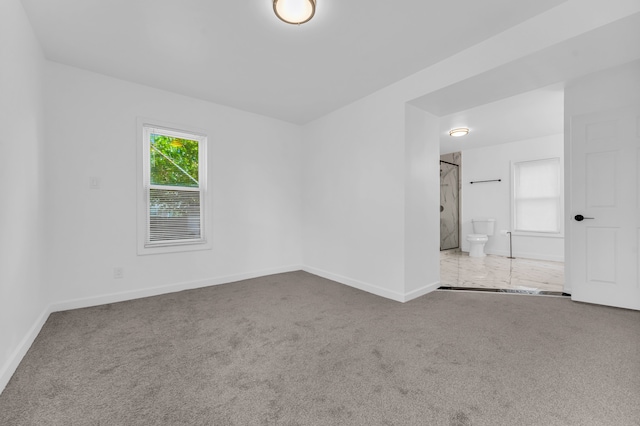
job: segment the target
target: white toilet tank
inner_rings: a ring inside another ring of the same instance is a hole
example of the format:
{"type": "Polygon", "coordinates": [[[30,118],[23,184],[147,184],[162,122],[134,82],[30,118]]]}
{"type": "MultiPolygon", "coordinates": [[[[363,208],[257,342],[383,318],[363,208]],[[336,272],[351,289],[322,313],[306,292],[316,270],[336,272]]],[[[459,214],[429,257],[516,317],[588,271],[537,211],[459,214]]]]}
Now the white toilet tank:
{"type": "Polygon", "coordinates": [[[491,237],[494,233],[495,219],[491,218],[479,218],[477,219],[472,219],[472,222],[474,233],[479,234],[483,234],[491,237]]]}

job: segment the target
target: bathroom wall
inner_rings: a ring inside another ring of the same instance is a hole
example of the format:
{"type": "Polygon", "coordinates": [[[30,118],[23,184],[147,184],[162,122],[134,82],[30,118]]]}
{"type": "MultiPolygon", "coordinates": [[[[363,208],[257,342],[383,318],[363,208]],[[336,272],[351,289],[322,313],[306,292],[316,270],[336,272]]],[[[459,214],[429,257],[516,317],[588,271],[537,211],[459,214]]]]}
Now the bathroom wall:
{"type": "Polygon", "coordinates": [[[459,195],[460,169],[461,153],[458,152],[441,155],[440,172],[440,249],[445,250],[459,248],[459,236],[460,202],[459,195]]]}
{"type": "MultiPolygon", "coordinates": [[[[509,237],[501,234],[500,230],[511,230],[511,163],[515,162],[548,158],[559,158],[562,165],[564,161],[564,148],[563,133],[549,136],[476,149],[464,150],[461,169],[462,183],[461,197],[462,201],[461,214],[462,229],[461,236],[462,250],[468,252],[469,244],[466,240],[466,235],[472,233],[472,218],[491,217],[496,219],[495,234],[485,246],[485,253],[509,256],[509,237]],[[469,181],[501,179],[501,182],[492,182],[471,185],[469,181]]],[[[564,228],[560,235],[551,236],[535,236],[513,235],[513,251],[514,257],[559,261],[564,261],[564,228]]]]}

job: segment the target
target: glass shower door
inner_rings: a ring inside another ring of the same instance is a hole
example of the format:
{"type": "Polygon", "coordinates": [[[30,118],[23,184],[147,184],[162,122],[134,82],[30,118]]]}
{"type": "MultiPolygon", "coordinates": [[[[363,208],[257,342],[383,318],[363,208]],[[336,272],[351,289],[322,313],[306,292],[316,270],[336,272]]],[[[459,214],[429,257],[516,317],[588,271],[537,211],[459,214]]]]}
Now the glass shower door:
{"type": "Polygon", "coordinates": [[[445,161],[440,161],[440,229],[441,237],[440,250],[446,250],[459,248],[459,166],[445,161]]]}

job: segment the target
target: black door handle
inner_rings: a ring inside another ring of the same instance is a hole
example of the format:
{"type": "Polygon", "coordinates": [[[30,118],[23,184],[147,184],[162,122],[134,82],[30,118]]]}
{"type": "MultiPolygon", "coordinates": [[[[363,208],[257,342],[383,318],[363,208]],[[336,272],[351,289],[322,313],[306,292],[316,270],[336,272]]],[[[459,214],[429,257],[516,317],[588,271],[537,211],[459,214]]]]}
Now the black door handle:
{"type": "Polygon", "coordinates": [[[585,217],[582,215],[579,214],[574,217],[574,219],[577,221],[583,221],[585,219],[595,219],[590,217],[585,217]]]}

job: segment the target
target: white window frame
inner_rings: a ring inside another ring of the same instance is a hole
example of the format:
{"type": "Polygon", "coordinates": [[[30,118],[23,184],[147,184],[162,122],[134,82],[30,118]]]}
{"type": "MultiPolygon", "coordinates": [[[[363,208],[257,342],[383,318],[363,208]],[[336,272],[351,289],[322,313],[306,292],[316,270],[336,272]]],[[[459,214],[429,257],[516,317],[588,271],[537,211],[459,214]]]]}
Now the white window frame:
{"type": "Polygon", "coordinates": [[[511,161],[511,228],[514,235],[531,236],[555,238],[564,238],[564,224],[563,217],[564,203],[563,162],[560,157],[547,157],[518,161],[511,161]],[[557,215],[558,231],[532,231],[517,229],[516,206],[516,188],[517,184],[516,179],[516,170],[519,164],[535,162],[557,162],[558,168],[558,182],[559,194],[557,198],[557,215]]]}
{"type": "Polygon", "coordinates": [[[142,255],[212,249],[211,239],[210,212],[211,201],[207,189],[207,174],[208,164],[207,145],[208,140],[206,132],[191,126],[179,125],[142,118],[137,118],[138,169],[137,190],[137,254],[142,255]],[[200,238],[196,239],[174,240],[155,242],[149,242],[150,218],[150,206],[149,199],[150,189],[155,188],[164,189],[172,189],[200,191],[200,238]],[[198,188],[151,185],[150,180],[150,139],[151,133],[198,141],[199,162],[198,167],[198,188]]]}

